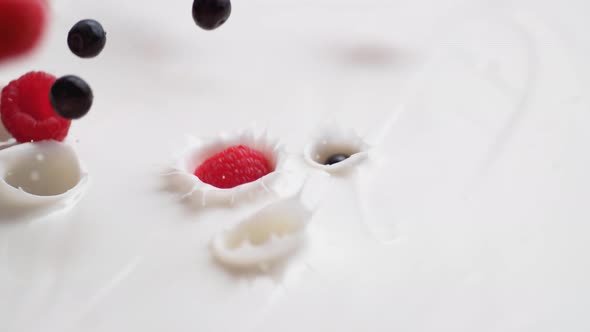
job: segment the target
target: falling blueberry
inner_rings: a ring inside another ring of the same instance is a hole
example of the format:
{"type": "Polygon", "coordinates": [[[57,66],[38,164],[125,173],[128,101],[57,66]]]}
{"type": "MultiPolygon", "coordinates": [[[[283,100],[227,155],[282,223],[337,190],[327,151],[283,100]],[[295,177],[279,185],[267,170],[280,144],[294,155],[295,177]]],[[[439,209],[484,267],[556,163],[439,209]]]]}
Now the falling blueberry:
{"type": "Polygon", "coordinates": [[[60,78],[55,81],[50,90],[50,101],[53,108],[58,115],[67,119],[78,119],[87,114],[91,107],[93,102],[93,94],[89,85],[82,79],[76,76],[69,75],[60,78]]]}
{"type": "Polygon", "coordinates": [[[79,22],[74,25],[69,32],[67,42],[70,49],[74,54],[82,58],[92,58],[98,56],[103,49],[106,43],[106,33],[100,23],[91,19],[87,19],[79,22]]]}
{"type": "Polygon", "coordinates": [[[339,153],[337,154],[332,155],[323,163],[326,165],[331,165],[339,163],[349,158],[351,156],[344,154],[339,153]]]}
{"type": "Polygon", "coordinates": [[[231,12],[231,5],[230,0],[194,0],[192,10],[192,16],[197,25],[203,29],[208,30],[212,30],[217,28],[227,21],[231,12]]]}

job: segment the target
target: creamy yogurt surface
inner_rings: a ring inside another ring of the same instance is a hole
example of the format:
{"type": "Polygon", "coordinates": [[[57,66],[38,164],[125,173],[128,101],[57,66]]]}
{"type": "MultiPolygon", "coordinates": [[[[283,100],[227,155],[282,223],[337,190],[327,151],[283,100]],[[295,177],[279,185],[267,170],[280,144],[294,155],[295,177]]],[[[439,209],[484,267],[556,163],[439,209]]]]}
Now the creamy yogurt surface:
{"type": "Polygon", "coordinates": [[[0,68],[0,80],[5,82],[35,68],[59,75],[76,73],[91,83],[96,97],[92,112],[70,130],[71,144],[93,177],[85,195],[71,212],[20,222],[0,223],[0,331],[296,331],[589,331],[590,321],[585,313],[590,304],[589,230],[590,160],[587,146],[590,141],[590,44],[587,0],[549,1],[420,0],[416,1],[257,0],[233,2],[232,16],[218,31],[199,31],[190,17],[190,2],[61,0],[54,2],[52,27],[41,51],[31,58],[0,68]],[[317,124],[331,118],[354,130],[375,148],[353,174],[332,177],[324,199],[306,229],[306,245],[277,270],[245,273],[230,271],[217,264],[208,247],[218,233],[268,203],[262,200],[227,208],[194,209],[170,193],[160,174],[185,134],[206,138],[257,123],[283,142],[290,153],[300,157],[317,124]],[[108,43],[101,56],[89,62],[71,55],[64,40],[71,25],[88,16],[99,20],[108,32],[108,43]]]}

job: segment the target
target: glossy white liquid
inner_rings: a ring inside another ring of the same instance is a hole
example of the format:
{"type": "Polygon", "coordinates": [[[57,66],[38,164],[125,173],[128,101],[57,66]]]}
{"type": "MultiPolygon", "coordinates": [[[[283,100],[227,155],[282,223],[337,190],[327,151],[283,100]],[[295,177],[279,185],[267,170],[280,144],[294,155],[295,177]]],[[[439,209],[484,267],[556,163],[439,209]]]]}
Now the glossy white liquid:
{"type": "Polygon", "coordinates": [[[190,18],[190,2],[76,0],[57,14],[43,51],[24,62],[0,69],[4,82],[31,69],[43,69],[57,75],[78,74],[95,89],[95,106],[88,116],[74,124],[71,133],[75,148],[94,178],[85,196],[68,215],[27,223],[0,223],[0,331],[205,331],[373,331],[528,331],[590,331],[586,308],[590,307],[589,212],[590,182],[589,132],[590,50],[587,0],[549,1],[426,0],[410,1],[262,0],[234,1],[231,19],[215,32],[199,31],[190,18]],[[209,251],[210,239],[268,202],[256,202],[231,209],[191,209],[165,190],[160,172],[185,134],[203,137],[243,128],[254,120],[302,158],[304,147],[317,124],[332,117],[380,147],[355,174],[334,178],[322,203],[307,230],[307,244],[288,262],[281,275],[231,273],[217,264],[209,251]],[[77,20],[90,17],[100,20],[108,31],[108,43],[100,58],[81,61],[70,54],[65,43],[67,31],[77,20]]]}
{"type": "Polygon", "coordinates": [[[51,141],[46,142],[30,143],[11,145],[0,150],[0,222],[24,222],[28,220],[37,220],[60,211],[73,209],[85,192],[88,181],[88,175],[83,168],[73,148],[66,143],[51,141]]]}

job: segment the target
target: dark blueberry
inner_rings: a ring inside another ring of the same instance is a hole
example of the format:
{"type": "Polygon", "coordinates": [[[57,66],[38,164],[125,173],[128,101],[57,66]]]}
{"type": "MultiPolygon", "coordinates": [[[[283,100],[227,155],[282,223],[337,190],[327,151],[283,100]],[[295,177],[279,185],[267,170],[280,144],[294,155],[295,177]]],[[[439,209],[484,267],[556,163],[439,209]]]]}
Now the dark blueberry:
{"type": "Polygon", "coordinates": [[[68,119],[78,119],[87,114],[91,107],[93,102],[93,94],[89,85],[79,77],[70,75],[62,77],[56,80],[52,86],[50,92],[50,103],[57,114],[62,117],[68,119]]]}
{"type": "Polygon", "coordinates": [[[192,10],[192,16],[197,25],[203,29],[208,30],[212,30],[217,28],[227,21],[231,12],[231,5],[230,0],[194,0],[192,10]]]}
{"type": "Polygon", "coordinates": [[[338,153],[331,156],[323,163],[326,165],[331,165],[342,162],[350,157],[349,155],[345,154],[338,153]]]}
{"type": "Polygon", "coordinates": [[[70,49],[74,54],[82,58],[93,58],[100,54],[106,43],[106,33],[100,23],[94,20],[87,19],[79,22],[74,25],[69,32],[67,41],[70,49]]]}

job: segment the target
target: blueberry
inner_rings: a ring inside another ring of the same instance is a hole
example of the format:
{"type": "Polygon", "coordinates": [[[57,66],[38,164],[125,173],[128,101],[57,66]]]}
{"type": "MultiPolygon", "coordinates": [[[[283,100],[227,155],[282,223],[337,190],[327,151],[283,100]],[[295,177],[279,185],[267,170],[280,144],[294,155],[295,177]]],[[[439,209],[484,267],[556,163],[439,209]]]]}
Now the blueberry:
{"type": "Polygon", "coordinates": [[[326,165],[331,165],[342,162],[343,161],[349,158],[350,156],[346,154],[339,153],[337,154],[332,155],[323,163],[326,165]]]}
{"type": "Polygon", "coordinates": [[[217,28],[223,24],[229,18],[231,11],[231,5],[230,0],[194,0],[192,10],[192,15],[196,24],[203,29],[208,30],[212,30],[217,28]]]}
{"type": "Polygon", "coordinates": [[[89,85],[82,79],[76,76],[69,75],[60,78],[55,81],[50,90],[50,103],[57,114],[62,117],[68,119],[78,119],[87,114],[91,107],[93,102],[93,94],[89,85]]]}
{"type": "Polygon", "coordinates": [[[79,22],[74,25],[69,32],[67,42],[70,49],[74,54],[82,58],[93,58],[100,54],[106,43],[106,33],[100,23],[94,20],[87,19],[79,22]]]}

